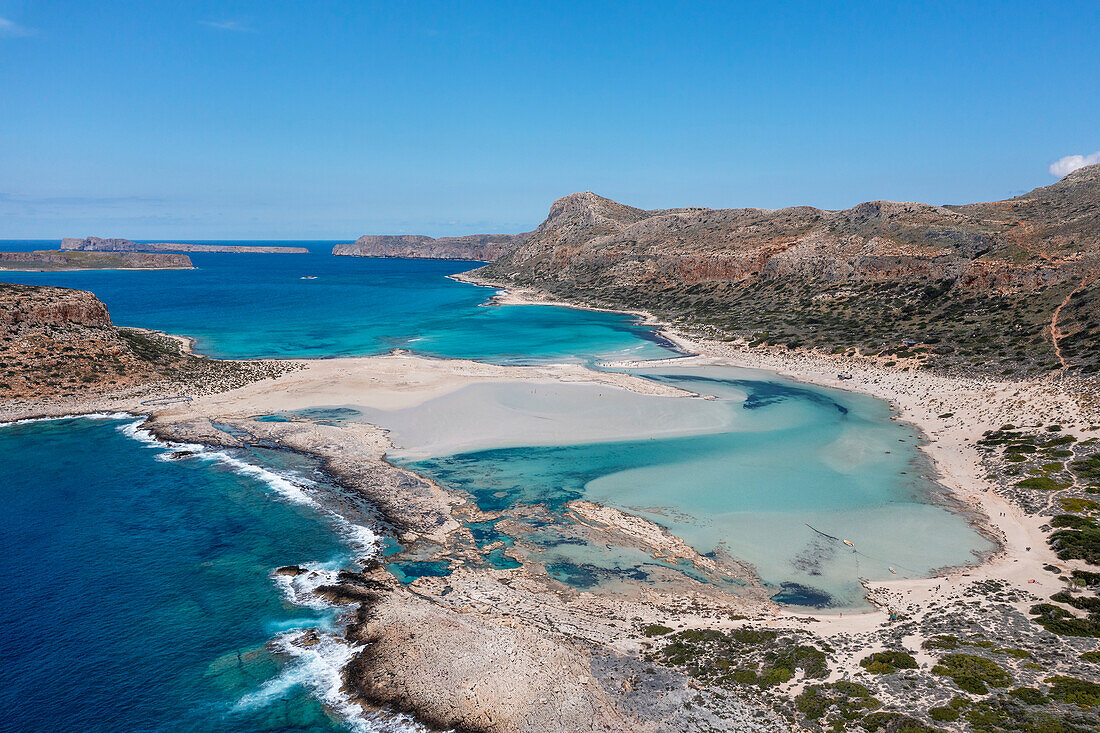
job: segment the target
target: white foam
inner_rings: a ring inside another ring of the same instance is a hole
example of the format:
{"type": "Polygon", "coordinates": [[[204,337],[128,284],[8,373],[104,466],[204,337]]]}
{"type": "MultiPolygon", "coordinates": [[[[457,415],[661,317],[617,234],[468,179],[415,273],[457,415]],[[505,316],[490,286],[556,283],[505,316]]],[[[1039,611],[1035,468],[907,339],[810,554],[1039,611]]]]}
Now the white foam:
{"type": "Polygon", "coordinates": [[[133,414],[126,412],[93,412],[95,413],[71,414],[56,416],[29,418],[25,418],[12,421],[0,422],[0,428],[10,426],[52,421],[78,419],[79,418],[97,420],[134,418],[133,414]]]}
{"type": "Polygon", "coordinates": [[[314,592],[321,585],[331,585],[338,582],[337,575],[345,563],[341,560],[326,563],[308,563],[300,565],[306,572],[293,576],[273,573],[272,578],[282,594],[288,601],[295,605],[320,609],[332,608],[333,604],[314,592]]]}
{"type": "Polygon", "coordinates": [[[140,419],[118,427],[120,432],[131,438],[163,452],[158,458],[162,460],[172,460],[173,454],[190,453],[201,459],[218,462],[239,474],[260,480],[281,497],[291,502],[310,506],[331,520],[336,528],[358,555],[372,556],[378,552],[380,537],[369,527],[353,522],[316,499],[313,495],[317,490],[315,481],[291,472],[280,472],[256,465],[236,457],[223,450],[212,449],[200,444],[158,440],[152,432],[142,426],[144,421],[140,419]]]}
{"type": "Polygon", "coordinates": [[[345,693],[342,672],[362,646],[350,644],[333,634],[320,634],[314,643],[307,645],[300,643],[305,635],[300,632],[288,632],[278,636],[271,642],[277,651],[291,657],[293,661],[284,668],[280,674],[262,684],[259,689],[242,697],[235,707],[242,710],[262,708],[285,697],[295,687],[303,687],[343,719],[355,733],[422,733],[428,730],[407,716],[400,714],[369,714],[345,693]]]}
{"type": "MultiPolygon", "coordinates": [[[[405,715],[369,715],[343,692],[342,670],[360,648],[343,641],[339,635],[322,633],[318,642],[308,646],[291,642],[302,637],[301,626],[295,623],[296,629],[278,634],[271,642],[277,650],[294,659],[279,675],[238,701],[237,708],[244,709],[263,707],[281,698],[294,687],[304,687],[327,707],[343,718],[351,729],[359,733],[419,733],[427,730],[405,715]]],[[[375,555],[379,551],[380,537],[370,528],[351,521],[313,496],[319,492],[316,482],[292,472],[279,472],[247,462],[222,450],[209,448],[199,444],[158,440],[149,429],[142,428],[143,420],[135,420],[119,427],[121,433],[162,452],[166,460],[176,453],[189,452],[199,459],[214,461],[241,475],[258,479],[285,500],[310,506],[331,520],[357,555],[375,555]]],[[[285,598],[295,605],[321,610],[336,609],[334,605],[314,593],[318,586],[336,583],[338,573],[350,557],[327,562],[303,564],[307,572],[294,577],[272,573],[273,580],[285,598]]],[[[330,631],[337,620],[334,615],[321,622],[330,631]]],[[[318,622],[314,619],[308,623],[316,627],[318,622]]]]}

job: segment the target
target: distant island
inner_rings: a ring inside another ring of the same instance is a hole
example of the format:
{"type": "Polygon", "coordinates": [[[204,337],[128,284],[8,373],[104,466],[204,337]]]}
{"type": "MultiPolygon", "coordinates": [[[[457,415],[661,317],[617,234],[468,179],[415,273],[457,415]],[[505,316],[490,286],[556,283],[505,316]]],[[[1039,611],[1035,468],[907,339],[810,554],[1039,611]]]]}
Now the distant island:
{"type": "Polygon", "coordinates": [[[109,269],[192,269],[193,265],[189,257],[182,254],[123,252],[67,251],[40,250],[25,252],[0,252],[0,270],[37,271],[94,270],[109,269]]]}
{"type": "Polygon", "coordinates": [[[206,244],[162,243],[137,243],[127,239],[91,237],[79,238],[66,238],[62,239],[61,250],[66,251],[131,252],[184,252],[207,253],[246,253],[269,254],[308,254],[308,249],[304,247],[206,244]]]}
{"type": "Polygon", "coordinates": [[[452,237],[433,238],[425,235],[364,235],[351,244],[335,245],[331,254],[338,256],[443,259],[490,262],[520,246],[530,237],[531,233],[517,234],[480,234],[452,237]]]}

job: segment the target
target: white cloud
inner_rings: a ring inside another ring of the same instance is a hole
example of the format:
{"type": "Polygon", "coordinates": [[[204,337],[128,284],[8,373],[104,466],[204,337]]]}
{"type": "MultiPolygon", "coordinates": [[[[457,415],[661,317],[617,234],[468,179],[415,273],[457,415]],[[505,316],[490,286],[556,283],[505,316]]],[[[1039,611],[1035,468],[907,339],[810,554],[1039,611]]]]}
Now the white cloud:
{"type": "Polygon", "coordinates": [[[216,21],[204,21],[199,21],[199,23],[208,27],[223,31],[254,33],[257,31],[247,25],[234,20],[216,21]]]}
{"type": "Polygon", "coordinates": [[[31,35],[31,30],[24,27],[4,17],[0,17],[0,37],[21,37],[31,35]]]}
{"type": "Polygon", "coordinates": [[[1050,174],[1055,176],[1061,178],[1078,169],[1086,166],[1100,163],[1100,151],[1087,155],[1068,155],[1056,161],[1050,165],[1049,170],[1050,174]]]}

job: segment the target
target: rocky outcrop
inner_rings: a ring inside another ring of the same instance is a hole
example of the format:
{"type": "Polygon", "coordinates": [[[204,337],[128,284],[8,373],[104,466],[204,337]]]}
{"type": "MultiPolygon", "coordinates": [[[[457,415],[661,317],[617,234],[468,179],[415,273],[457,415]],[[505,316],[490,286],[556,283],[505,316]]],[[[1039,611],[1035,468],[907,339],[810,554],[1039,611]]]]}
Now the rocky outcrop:
{"type": "Polygon", "coordinates": [[[589,653],[557,635],[525,624],[507,623],[478,614],[456,612],[406,593],[382,595],[352,632],[364,648],[345,670],[349,687],[369,703],[409,712],[435,728],[484,733],[549,733],[553,731],[655,731],[658,726],[635,719],[616,708],[615,695],[602,687],[592,671],[589,653]]]}
{"type": "Polygon", "coordinates": [[[100,327],[112,326],[108,310],[104,304],[89,292],[69,289],[0,284],[0,324],[10,328],[19,324],[38,326],[59,326],[74,325],[100,327]]]}
{"type": "MultiPolygon", "coordinates": [[[[1049,366],[1049,346],[1041,346],[1051,309],[1090,272],[1100,268],[1100,165],[1077,170],[1057,183],[1007,201],[951,206],[873,200],[839,212],[802,206],[775,210],[691,208],[647,211],[619,204],[589,192],[572,194],[554,202],[546,219],[528,238],[488,266],[467,275],[490,284],[533,287],[556,296],[602,306],[645,309],[740,336],[776,343],[882,351],[902,341],[959,342],[956,351],[968,351],[976,339],[992,346],[995,330],[1011,322],[1015,350],[1034,368],[1049,366]],[[964,316],[979,322],[977,327],[963,325],[964,316]]],[[[1085,317],[1075,333],[1084,363],[1100,362],[1086,356],[1100,346],[1097,326],[1085,317]]],[[[1082,315],[1100,300],[1100,286],[1094,284],[1073,294],[1082,315]]],[[[984,366],[987,362],[979,353],[971,357],[984,366]]],[[[1005,360],[1016,362],[1017,354],[1004,353],[1005,360]]]]}
{"type": "Polygon", "coordinates": [[[444,259],[490,262],[515,248],[529,237],[530,233],[516,235],[500,234],[482,234],[452,237],[434,238],[423,235],[364,235],[353,243],[336,245],[332,251],[332,255],[368,257],[444,259]]]}
{"type": "Polygon", "coordinates": [[[182,349],[182,340],[146,330],[116,327],[112,322],[107,307],[90,292],[73,289],[0,283],[0,412],[5,420],[41,414],[59,414],[88,409],[88,402],[109,395],[144,393],[163,389],[167,395],[192,394],[230,389],[286,371],[279,363],[257,361],[241,362],[214,360],[195,356],[182,349]]]}
{"type": "Polygon", "coordinates": [[[40,250],[29,252],[0,252],[0,269],[27,270],[72,270],[95,269],[191,269],[193,266],[189,256],[181,254],[126,252],[122,253],[79,251],[40,250]]]}
{"type": "Polygon", "coordinates": [[[136,243],[130,240],[118,238],[84,237],[86,238],[63,238],[60,250],[69,250],[111,252],[177,252],[210,253],[264,253],[269,254],[308,253],[309,249],[302,247],[282,246],[163,243],[136,243]]]}

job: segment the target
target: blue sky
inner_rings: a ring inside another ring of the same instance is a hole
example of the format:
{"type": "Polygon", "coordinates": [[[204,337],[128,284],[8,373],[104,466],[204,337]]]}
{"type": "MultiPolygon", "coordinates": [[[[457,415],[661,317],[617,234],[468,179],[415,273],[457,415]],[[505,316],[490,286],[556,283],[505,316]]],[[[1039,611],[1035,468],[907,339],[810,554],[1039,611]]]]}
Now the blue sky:
{"type": "Polygon", "coordinates": [[[1055,180],[1048,167],[1062,157],[1100,151],[1100,3],[1090,2],[722,3],[237,2],[0,2],[0,238],[51,238],[89,234],[136,238],[352,238],[362,233],[419,232],[433,235],[530,229],[543,219],[553,198],[586,189],[643,208],[813,205],[837,209],[875,198],[951,203],[1004,198],[1055,180]]]}

